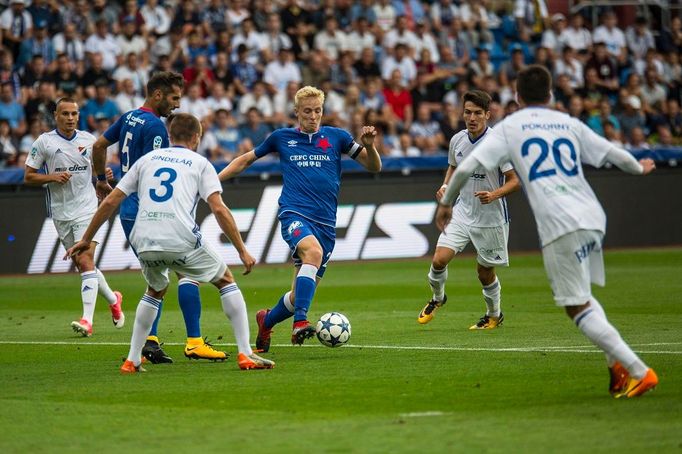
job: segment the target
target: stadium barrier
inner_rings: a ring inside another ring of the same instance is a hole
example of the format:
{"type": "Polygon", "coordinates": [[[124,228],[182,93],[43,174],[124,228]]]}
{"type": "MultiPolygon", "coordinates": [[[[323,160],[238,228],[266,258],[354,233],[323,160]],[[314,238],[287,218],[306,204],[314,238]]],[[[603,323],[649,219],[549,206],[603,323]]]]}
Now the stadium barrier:
{"type": "MultiPolygon", "coordinates": [[[[439,233],[432,222],[437,205],[433,195],[442,182],[442,171],[424,171],[405,175],[395,171],[375,176],[364,173],[348,173],[343,180],[337,226],[337,242],[332,261],[408,258],[417,258],[432,255],[439,233]]],[[[680,189],[682,170],[664,167],[648,178],[631,176],[616,170],[587,170],[587,177],[606,210],[608,218],[606,247],[628,247],[682,245],[682,193],[680,189]]],[[[0,257],[0,274],[48,273],[69,271],[73,263],[61,259],[64,253],[51,220],[46,218],[44,191],[27,189],[17,192],[0,192],[0,257]]],[[[280,236],[276,213],[281,181],[276,174],[268,179],[245,177],[224,186],[223,199],[232,210],[250,251],[259,263],[277,264],[288,262],[290,252],[280,236]]],[[[114,217],[98,231],[97,264],[103,270],[119,270],[139,267],[137,260],[127,244],[119,221],[114,217]]],[[[507,197],[511,220],[509,247],[513,251],[538,250],[539,244],[535,224],[525,197],[519,192],[507,197]]],[[[203,233],[203,241],[212,244],[228,264],[240,264],[235,250],[227,241],[205,203],[201,202],[197,212],[197,221],[203,233]]]]}

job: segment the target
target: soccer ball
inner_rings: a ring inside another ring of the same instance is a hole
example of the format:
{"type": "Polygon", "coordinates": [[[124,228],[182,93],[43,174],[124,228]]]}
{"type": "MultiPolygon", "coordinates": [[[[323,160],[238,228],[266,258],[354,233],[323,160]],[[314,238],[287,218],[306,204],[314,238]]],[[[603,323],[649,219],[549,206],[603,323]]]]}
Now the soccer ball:
{"type": "Polygon", "coordinates": [[[322,315],[316,325],[316,334],[319,341],[324,345],[332,348],[341,346],[347,343],[351,335],[351,326],[347,317],[340,313],[333,312],[322,315]]]}

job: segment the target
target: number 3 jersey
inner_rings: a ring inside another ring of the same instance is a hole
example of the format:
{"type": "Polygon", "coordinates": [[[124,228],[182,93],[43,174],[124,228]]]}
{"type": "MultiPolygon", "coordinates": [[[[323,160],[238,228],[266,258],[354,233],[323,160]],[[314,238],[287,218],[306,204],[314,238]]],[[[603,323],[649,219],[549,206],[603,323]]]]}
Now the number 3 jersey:
{"type": "MultiPolygon", "coordinates": [[[[460,224],[477,227],[494,227],[509,223],[509,218],[506,199],[503,197],[488,204],[483,204],[474,194],[480,191],[493,191],[504,185],[504,172],[514,169],[510,163],[506,162],[496,169],[487,170],[481,166],[472,173],[468,181],[461,190],[454,206],[452,220],[460,224]]],[[[472,141],[466,128],[452,137],[449,147],[448,161],[451,166],[456,166],[471,153],[474,148],[491,132],[489,127],[482,135],[472,141]]]]}
{"type": "Polygon", "coordinates": [[[91,163],[92,145],[96,139],[92,134],[84,131],[76,130],[72,138],[68,139],[61,135],[56,129],[40,135],[33,145],[30,153],[26,161],[26,165],[35,169],[44,168],[46,174],[52,174],[64,172],[70,173],[71,177],[67,183],[63,184],[54,182],[46,184],[47,192],[48,215],[56,220],[75,220],[88,215],[93,215],[97,208],[97,199],[92,180],[93,176],[91,163]]]}
{"type": "MultiPolygon", "coordinates": [[[[108,141],[113,143],[118,142],[119,148],[119,156],[122,176],[126,174],[137,160],[149,152],[156,149],[169,147],[169,139],[167,129],[163,122],[151,109],[141,107],[124,114],[111,126],[105,131],[104,136],[108,141]]],[[[137,194],[133,193],[121,204],[119,215],[121,219],[130,220],[135,220],[138,204],[137,194]]]]}
{"type": "Polygon", "coordinates": [[[221,193],[222,189],[216,171],[207,159],[186,148],[180,147],[171,147],[153,151],[140,158],[137,162],[119,182],[116,188],[128,195],[137,192],[139,200],[139,206],[130,239],[131,244],[138,253],[150,251],[182,252],[198,248],[201,244],[201,234],[195,220],[197,202],[200,198],[206,201],[209,196],[216,192],[221,193]]]}
{"type": "Polygon", "coordinates": [[[605,232],[606,219],[604,211],[584,176],[580,163],[586,163],[599,168],[605,163],[608,151],[615,146],[596,134],[580,121],[563,113],[542,107],[527,107],[505,118],[492,130],[471,155],[488,169],[495,168],[501,162],[511,160],[524,188],[536,218],[540,239],[543,246],[568,233],[583,229],[605,232]]]}

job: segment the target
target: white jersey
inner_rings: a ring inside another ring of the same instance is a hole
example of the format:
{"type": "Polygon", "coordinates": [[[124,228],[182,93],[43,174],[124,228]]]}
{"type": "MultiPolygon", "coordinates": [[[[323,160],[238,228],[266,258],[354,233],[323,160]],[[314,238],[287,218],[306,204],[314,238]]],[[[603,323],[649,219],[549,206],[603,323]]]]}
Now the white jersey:
{"type": "MultiPolygon", "coordinates": [[[[474,196],[475,191],[493,191],[504,185],[504,173],[513,169],[512,163],[507,162],[491,170],[486,170],[482,165],[472,173],[468,181],[461,190],[454,206],[452,220],[461,224],[478,227],[496,227],[509,222],[509,216],[506,201],[504,197],[496,200],[489,204],[482,204],[479,199],[474,196]]],[[[481,143],[483,138],[490,134],[491,128],[487,128],[485,132],[475,140],[471,140],[467,128],[454,135],[450,141],[448,159],[449,164],[455,167],[473,151],[477,145],[481,143]]]]}
{"type": "Polygon", "coordinates": [[[60,184],[55,182],[46,184],[47,194],[48,215],[56,220],[75,220],[87,215],[93,215],[97,209],[97,199],[92,180],[92,166],[91,162],[92,146],[96,139],[92,134],[84,131],[76,130],[72,138],[68,139],[63,136],[56,130],[41,134],[34,143],[25,164],[34,169],[44,169],[47,174],[69,172],[72,176],[66,184],[60,184]]]}
{"type": "Polygon", "coordinates": [[[560,112],[542,107],[527,107],[505,118],[495,128],[475,150],[473,156],[488,169],[494,169],[502,162],[511,160],[524,188],[536,218],[540,239],[543,246],[570,232],[584,229],[605,232],[606,219],[604,211],[584,176],[581,164],[586,163],[599,168],[606,162],[608,151],[615,147],[578,120],[560,112]]]}
{"type": "Polygon", "coordinates": [[[139,199],[139,207],[130,239],[131,244],[138,253],[152,251],[183,252],[195,249],[201,246],[201,233],[195,221],[195,212],[199,198],[205,200],[215,192],[222,193],[222,187],[214,168],[207,159],[186,148],[180,147],[169,147],[155,150],[146,154],[135,163],[116,186],[127,195],[137,192],[139,199]]]}

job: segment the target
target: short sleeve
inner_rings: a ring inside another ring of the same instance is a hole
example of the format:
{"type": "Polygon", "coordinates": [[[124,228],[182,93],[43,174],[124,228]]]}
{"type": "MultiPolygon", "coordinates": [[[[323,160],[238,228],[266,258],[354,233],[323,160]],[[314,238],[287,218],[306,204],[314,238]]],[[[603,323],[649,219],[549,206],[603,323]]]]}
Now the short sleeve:
{"type": "Polygon", "coordinates": [[[164,124],[159,121],[154,121],[145,132],[143,142],[144,140],[143,148],[144,152],[150,152],[150,151],[162,148],[166,148],[170,146],[169,141],[168,133],[164,124]]]}
{"type": "Polygon", "coordinates": [[[451,138],[449,145],[448,158],[448,164],[453,167],[457,167],[456,157],[457,135],[456,135],[451,138]]]}
{"type": "Polygon", "coordinates": [[[353,138],[350,133],[345,130],[341,129],[336,129],[339,133],[339,137],[341,148],[343,154],[348,154],[352,159],[356,159],[357,157],[364,147],[360,144],[356,142],[353,138]]]}
{"type": "Polygon", "coordinates": [[[271,134],[259,145],[254,149],[255,154],[258,159],[268,154],[277,152],[277,145],[279,141],[280,135],[280,130],[276,130],[271,134]]]}
{"type": "Polygon", "coordinates": [[[42,137],[41,135],[32,145],[31,150],[26,160],[26,165],[34,169],[40,169],[45,162],[45,152],[42,137]]]}
{"type": "Polygon", "coordinates": [[[510,161],[507,161],[500,165],[500,171],[503,173],[505,173],[509,171],[515,169],[510,161]]]}
{"type": "Polygon", "coordinates": [[[215,192],[222,193],[222,186],[220,182],[215,169],[211,163],[206,160],[201,175],[201,179],[199,189],[199,195],[205,202],[209,196],[215,192]]]}
{"type": "Polygon", "coordinates": [[[606,163],[608,152],[614,146],[608,140],[598,135],[588,127],[581,122],[576,122],[579,128],[578,137],[580,141],[581,162],[586,163],[598,168],[603,166],[606,163]]]}
{"type": "Polygon", "coordinates": [[[136,163],[136,165],[131,166],[129,170],[117,184],[116,188],[122,191],[124,194],[129,195],[137,192],[138,186],[139,172],[143,162],[146,162],[142,159],[136,163]]]}
{"type": "Polygon", "coordinates": [[[120,116],[115,123],[106,130],[103,135],[106,140],[111,143],[115,143],[119,141],[122,122],[124,121],[124,116],[120,116]]]}

